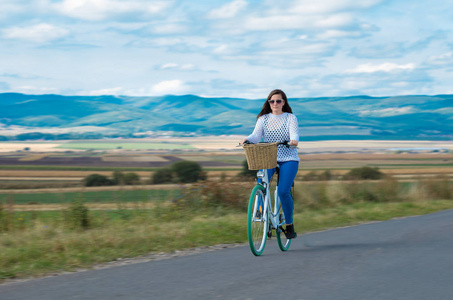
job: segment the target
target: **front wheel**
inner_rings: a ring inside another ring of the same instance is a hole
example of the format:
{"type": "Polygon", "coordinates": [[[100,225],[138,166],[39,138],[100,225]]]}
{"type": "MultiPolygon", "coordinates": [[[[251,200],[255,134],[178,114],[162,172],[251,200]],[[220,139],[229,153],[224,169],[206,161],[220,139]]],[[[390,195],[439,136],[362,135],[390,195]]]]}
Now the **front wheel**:
{"type": "Polygon", "coordinates": [[[247,222],[247,230],[248,240],[252,253],[256,256],[261,255],[264,249],[267,239],[268,224],[269,220],[268,216],[268,212],[265,208],[265,203],[264,188],[258,184],[252,191],[250,198],[248,207],[247,222]]]}
{"type": "Polygon", "coordinates": [[[280,226],[278,226],[277,230],[276,228],[276,233],[278,245],[281,251],[287,251],[289,248],[291,243],[291,239],[287,239],[282,227],[285,222],[284,215],[282,210],[280,206],[279,213],[279,224],[283,224],[280,226]]]}

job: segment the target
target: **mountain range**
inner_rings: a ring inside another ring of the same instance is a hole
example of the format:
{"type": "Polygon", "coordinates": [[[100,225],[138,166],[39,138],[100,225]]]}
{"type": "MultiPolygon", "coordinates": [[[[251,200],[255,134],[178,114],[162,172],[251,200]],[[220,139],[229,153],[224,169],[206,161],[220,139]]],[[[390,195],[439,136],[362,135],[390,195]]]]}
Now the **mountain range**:
{"type": "MultiPolygon", "coordinates": [[[[129,135],[188,134],[211,135],[247,135],[252,132],[259,112],[265,99],[217,98],[207,98],[193,95],[150,97],[115,96],[74,96],[52,95],[32,95],[16,93],[0,93],[0,134],[5,136],[10,128],[21,128],[25,132],[49,132],[53,129],[59,132],[95,131],[104,135],[129,135]]],[[[290,98],[288,101],[299,121],[301,140],[342,139],[451,139],[453,135],[453,95],[410,95],[406,96],[375,97],[365,96],[309,98],[290,98]]]]}

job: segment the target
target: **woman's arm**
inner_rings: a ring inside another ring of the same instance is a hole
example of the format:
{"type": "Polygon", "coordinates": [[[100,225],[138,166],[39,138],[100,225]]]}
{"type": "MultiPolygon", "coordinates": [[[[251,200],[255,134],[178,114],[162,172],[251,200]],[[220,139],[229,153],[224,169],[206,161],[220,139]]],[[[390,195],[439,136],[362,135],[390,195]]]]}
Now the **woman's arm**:
{"type": "Polygon", "coordinates": [[[290,145],[293,146],[297,146],[299,141],[299,127],[297,118],[295,115],[291,115],[290,121],[289,124],[290,145]]]}
{"type": "Polygon", "coordinates": [[[264,134],[264,116],[261,116],[257,121],[253,133],[250,135],[245,139],[241,141],[241,145],[245,140],[248,140],[253,143],[257,143],[260,141],[264,134]]]}

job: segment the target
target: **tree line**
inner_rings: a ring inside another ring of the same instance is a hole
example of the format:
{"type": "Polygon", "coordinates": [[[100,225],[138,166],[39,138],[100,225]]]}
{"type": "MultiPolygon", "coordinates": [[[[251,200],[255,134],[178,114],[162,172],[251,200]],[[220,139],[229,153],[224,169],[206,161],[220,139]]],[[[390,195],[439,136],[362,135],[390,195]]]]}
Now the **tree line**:
{"type": "MultiPolygon", "coordinates": [[[[149,183],[155,184],[168,183],[188,183],[195,182],[206,179],[206,173],[203,171],[201,166],[197,162],[187,161],[179,161],[174,163],[169,167],[160,169],[151,176],[149,183]]],[[[138,174],[132,172],[126,173],[119,171],[114,171],[111,178],[104,175],[98,174],[91,174],[83,179],[83,186],[99,186],[122,185],[131,185],[140,184],[140,178],[138,174]]]]}

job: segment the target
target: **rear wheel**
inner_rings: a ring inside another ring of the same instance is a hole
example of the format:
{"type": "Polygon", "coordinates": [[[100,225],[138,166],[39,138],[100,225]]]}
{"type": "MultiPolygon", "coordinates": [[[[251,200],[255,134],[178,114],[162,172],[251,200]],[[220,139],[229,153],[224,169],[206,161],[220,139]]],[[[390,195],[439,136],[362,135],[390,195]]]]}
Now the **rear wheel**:
{"type": "Polygon", "coordinates": [[[264,249],[267,239],[268,225],[269,221],[267,209],[266,211],[264,203],[265,205],[264,187],[257,185],[252,191],[249,202],[247,218],[247,229],[248,239],[249,245],[253,254],[257,256],[261,255],[264,249]]]}

